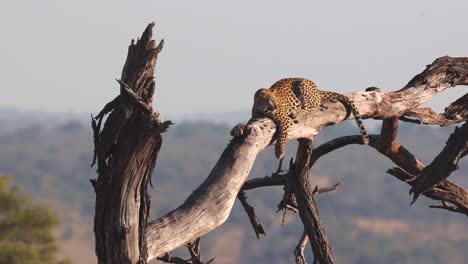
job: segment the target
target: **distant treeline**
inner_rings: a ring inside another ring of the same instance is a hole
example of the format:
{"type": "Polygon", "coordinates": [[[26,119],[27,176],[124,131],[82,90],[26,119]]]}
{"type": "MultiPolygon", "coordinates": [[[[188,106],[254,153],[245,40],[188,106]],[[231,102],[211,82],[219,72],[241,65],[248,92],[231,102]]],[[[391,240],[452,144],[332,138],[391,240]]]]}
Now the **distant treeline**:
{"type": "MultiPolygon", "coordinates": [[[[446,212],[427,208],[428,201],[422,198],[414,206],[409,206],[410,199],[407,186],[387,175],[386,170],[394,165],[372,149],[360,145],[343,148],[320,159],[311,171],[311,183],[321,186],[342,182],[344,187],[332,193],[323,195],[318,199],[321,216],[332,244],[337,263],[463,263],[468,245],[468,226],[464,217],[446,212]]],[[[90,168],[92,156],[92,141],[91,130],[88,124],[80,121],[70,121],[52,126],[24,125],[14,131],[0,130],[0,174],[14,175],[14,179],[38,199],[51,202],[61,216],[80,215],[91,224],[94,211],[94,194],[88,179],[95,177],[95,168],[90,168]]],[[[230,126],[203,122],[183,122],[172,126],[164,136],[163,145],[152,181],[152,216],[156,217],[178,206],[208,174],[230,139],[230,126]]],[[[268,235],[257,240],[243,211],[237,203],[229,219],[221,228],[201,239],[205,256],[234,263],[293,263],[292,251],[301,232],[297,214],[288,213],[285,226],[281,228],[281,214],[274,214],[282,195],[281,187],[250,191],[248,200],[255,208],[268,235]]],[[[401,124],[399,140],[425,163],[429,163],[442,148],[453,127],[443,128],[401,124]]],[[[277,165],[271,146],[259,156],[249,178],[262,177],[275,170],[277,165]]],[[[335,137],[359,133],[353,123],[346,123],[324,129],[314,142],[315,146],[335,137]]],[[[462,185],[468,186],[468,163],[465,158],[451,179],[462,185]]],[[[294,156],[296,143],[290,142],[287,149],[286,160],[294,156]]],[[[74,239],[72,229],[61,235],[63,240],[74,239]]],[[[92,225],[86,227],[92,239],[92,225]]]]}

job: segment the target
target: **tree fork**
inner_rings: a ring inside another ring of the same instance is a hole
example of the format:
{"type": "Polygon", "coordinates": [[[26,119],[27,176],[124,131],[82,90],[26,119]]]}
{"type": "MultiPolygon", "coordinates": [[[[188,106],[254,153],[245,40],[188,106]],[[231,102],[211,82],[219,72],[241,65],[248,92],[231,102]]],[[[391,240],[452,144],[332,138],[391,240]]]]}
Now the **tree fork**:
{"type": "MultiPolygon", "coordinates": [[[[95,222],[96,250],[99,263],[143,263],[189,242],[211,231],[223,223],[227,219],[238,194],[248,176],[258,153],[274,142],[275,124],[269,119],[250,120],[247,126],[239,127],[239,131],[224,151],[208,177],[186,200],[182,205],[165,215],[147,224],[149,205],[147,189],[162,141],[161,135],[172,122],[160,122],[158,113],[152,109],[151,104],[155,86],[153,77],[157,55],[161,51],[163,42],[156,45],[151,38],[154,24],[150,24],[137,42],[132,41],[120,80],[120,95],[105,106],[92,122],[94,133],[95,157],[98,167],[98,178],[92,181],[96,194],[96,209],[95,222]],[[108,116],[101,131],[101,125],[105,115],[108,116]]],[[[413,110],[438,93],[450,87],[468,84],[468,58],[443,57],[436,60],[399,91],[387,92],[377,89],[354,93],[349,95],[364,118],[387,119],[386,125],[391,133],[382,136],[386,139],[380,150],[386,153],[395,154],[392,160],[399,161],[403,152],[394,153],[394,134],[397,128],[395,118],[402,118],[406,115],[424,118],[433,114],[413,110]]],[[[312,139],[323,127],[341,122],[345,115],[343,105],[326,101],[325,108],[318,107],[297,117],[299,122],[291,126],[287,141],[302,138],[312,139]]],[[[462,103],[451,115],[457,118],[466,114],[466,107],[462,103]]],[[[460,187],[459,204],[467,203],[466,191],[460,187]]],[[[450,190],[458,187],[445,180],[438,185],[450,190]]],[[[437,190],[432,190],[423,194],[428,196],[437,190]]],[[[310,164],[316,160],[312,156],[310,164]]]]}
{"type": "MultiPolygon", "coordinates": [[[[190,241],[207,233],[224,223],[228,216],[239,192],[247,178],[258,153],[274,142],[275,125],[272,120],[266,119],[249,120],[247,125],[238,125],[232,130],[233,139],[223,153],[205,181],[177,208],[149,223],[147,227],[149,246],[149,259],[179,247],[190,241]]],[[[380,89],[374,89],[363,92],[348,94],[355,104],[363,118],[388,119],[388,125],[396,124],[394,119],[417,107],[441,91],[454,86],[468,84],[468,58],[459,58],[444,57],[437,59],[422,72],[416,76],[401,90],[393,92],[386,92],[380,89]]],[[[323,127],[341,122],[345,116],[344,108],[340,103],[325,102],[325,108],[317,107],[310,112],[297,116],[298,122],[292,125],[288,134],[288,141],[300,138],[307,138],[312,139],[323,127]]],[[[386,141],[392,140],[391,135],[386,141]]],[[[311,163],[315,162],[313,156],[311,163]]]]}

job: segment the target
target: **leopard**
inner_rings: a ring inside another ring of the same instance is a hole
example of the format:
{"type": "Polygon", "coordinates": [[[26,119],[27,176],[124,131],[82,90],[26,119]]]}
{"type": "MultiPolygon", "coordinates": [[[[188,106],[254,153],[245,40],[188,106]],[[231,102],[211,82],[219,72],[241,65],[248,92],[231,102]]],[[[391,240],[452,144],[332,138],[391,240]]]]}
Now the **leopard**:
{"type": "Polygon", "coordinates": [[[276,82],[269,88],[263,88],[258,90],[254,96],[254,104],[252,110],[252,118],[270,118],[275,123],[277,136],[275,147],[275,154],[276,158],[282,161],[284,157],[284,153],[288,130],[301,112],[309,112],[314,108],[318,106],[324,101],[339,101],[345,106],[347,113],[345,118],[346,120],[351,112],[352,112],[361,134],[363,142],[366,146],[369,142],[369,137],[363,124],[361,116],[353,101],[345,95],[335,92],[319,90],[312,80],[301,78],[285,78],[276,82]]]}

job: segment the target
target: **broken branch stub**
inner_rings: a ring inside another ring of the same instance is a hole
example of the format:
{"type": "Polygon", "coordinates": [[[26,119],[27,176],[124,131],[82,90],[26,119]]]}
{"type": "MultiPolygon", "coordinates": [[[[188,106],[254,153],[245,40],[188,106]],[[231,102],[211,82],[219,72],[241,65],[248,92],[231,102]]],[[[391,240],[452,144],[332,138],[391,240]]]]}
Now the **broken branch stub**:
{"type": "Polygon", "coordinates": [[[165,131],[172,122],[160,122],[158,113],[152,109],[151,104],[155,86],[154,75],[157,56],[163,45],[162,40],[157,47],[152,37],[153,22],[147,27],[142,36],[136,43],[132,40],[128,50],[127,60],[123,68],[120,84],[120,94],[108,104],[104,108],[92,122],[94,132],[95,158],[98,168],[98,178],[92,181],[96,194],[96,203],[94,225],[98,263],[147,263],[148,254],[147,250],[146,229],[150,202],[147,190],[162,142],[161,133],[165,131]],[[101,124],[105,115],[108,116],[101,131],[101,124]]]}

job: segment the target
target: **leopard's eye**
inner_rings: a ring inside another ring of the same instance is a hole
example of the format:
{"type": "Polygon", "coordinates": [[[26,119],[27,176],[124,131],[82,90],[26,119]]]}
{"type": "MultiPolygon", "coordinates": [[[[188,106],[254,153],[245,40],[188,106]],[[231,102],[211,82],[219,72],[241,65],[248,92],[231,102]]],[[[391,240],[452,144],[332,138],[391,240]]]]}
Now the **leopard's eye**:
{"type": "Polygon", "coordinates": [[[262,106],[262,111],[267,111],[269,109],[265,106],[262,106]]]}

